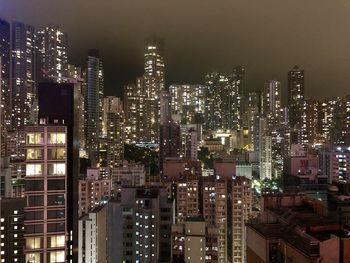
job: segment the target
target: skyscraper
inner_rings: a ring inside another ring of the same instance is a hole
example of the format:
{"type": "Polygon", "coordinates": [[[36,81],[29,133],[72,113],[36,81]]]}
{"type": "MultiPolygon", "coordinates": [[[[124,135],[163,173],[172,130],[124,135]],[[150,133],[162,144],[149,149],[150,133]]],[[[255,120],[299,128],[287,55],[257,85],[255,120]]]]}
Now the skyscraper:
{"type": "Polygon", "coordinates": [[[37,79],[38,82],[46,81],[61,82],[65,82],[65,80],[68,76],[68,69],[67,46],[67,35],[57,27],[45,27],[45,28],[37,32],[36,37],[37,67],[36,65],[37,79]]]}
{"type": "Polygon", "coordinates": [[[15,129],[21,129],[23,126],[34,122],[33,117],[35,93],[35,42],[34,27],[18,22],[12,22],[12,72],[11,76],[12,80],[12,89],[11,93],[12,97],[12,127],[15,129]]]}
{"type": "Polygon", "coordinates": [[[289,118],[289,122],[291,130],[291,143],[298,143],[298,132],[302,127],[303,103],[305,94],[304,85],[304,70],[302,70],[296,65],[292,70],[288,72],[288,96],[289,118]]]}
{"type": "Polygon", "coordinates": [[[6,131],[10,128],[11,124],[11,108],[10,85],[10,25],[7,21],[0,19],[0,80],[0,85],[1,89],[0,100],[1,111],[0,122],[1,150],[0,155],[4,156],[6,152],[5,142],[6,138],[6,131]]]}
{"type": "Polygon", "coordinates": [[[241,117],[240,112],[241,106],[240,101],[241,103],[239,92],[239,82],[236,78],[236,74],[230,75],[224,75],[217,72],[213,72],[206,75],[206,85],[207,87],[205,95],[206,99],[205,104],[205,129],[208,131],[212,131],[220,129],[223,130],[236,130],[241,128],[241,117]]]}
{"type": "Polygon", "coordinates": [[[204,111],[205,95],[206,87],[201,85],[174,85],[169,86],[169,90],[171,97],[171,110],[172,114],[176,114],[180,115],[181,119],[181,124],[189,124],[196,123],[198,118],[204,116],[204,111]]]}
{"type": "Polygon", "coordinates": [[[142,82],[140,78],[137,81],[137,85],[133,84],[126,85],[124,88],[124,101],[125,123],[125,137],[127,143],[135,143],[139,141],[144,139],[145,135],[146,124],[145,105],[145,95],[142,89],[141,91],[142,85],[138,85],[142,82]]]}
{"type": "Polygon", "coordinates": [[[288,72],[288,105],[294,105],[298,104],[299,101],[303,100],[305,95],[304,82],[304,70],[301,70],[298,66],[294,66],[292,70],[288,72]]]}
{"type": "Polygon", "coordinates": [[[69,262],[72,256],[71,237],[72,234],[69,222],[73,216],[68,207],[69,197],[67,186],[70,182],[68,180],[68,169],[67,140],[68,138],[67,127],[63,126],[43,126],[25,126],[26,138],[26,193],[27,203],[25,209],[25,238],[26,244],[25,248],[26,262],[69,262]]]}
{"type": "MultiPolygon", "coordinates": [[[[50,128],[52,124],[55,128],[58,124],[66,129],[65,142],[61,140],[65,133],[60,131],[56,137],[55,132],[51,141],[44,141],[44,146],[48,143],[48,158],[51,153],[53,159],[44,159],[44,162],[53,163],[53,168],[55,168],[55,163],[61,163],[59,153],[65,145],[66,151],[61,161],[67,163],[64,171],[66,178],[64,188],[65,193],[66,211],[65,217],[67,226],[66,227],[68,235],[65,245],[68,249],[67,259],[77,263],[78,207],[78,191],[79,159],[79,128],[80,123],[77,114],[77,95],[78,89],[75,84],[69,83],[60,84],[56,83],[43,83],[38,86],[39,109],[39,122],[45,122],[50,128]],[[57,137],[57,142],[51,142],[57,137]],[[50,147],[53,147],[53,151],[50,153],[50,147]]],[[[44,170],[43,174],[48,176],[47,180],[51,180],[50,170],[44,170]]],[[[58,165],[57,169],[63,169],[63,166],[58,165]]],[[[48,136],[52,136],[48,130],[48,136]]],[[[56,187],[62,187],[61,185],[56,187]]]]}
{"type": "Polygon", "coordinates": [[[180,157],[181,139],[180,128],[179,124],[170,119],[168,119],[168,121],[161,125],[160,128],[160,168],[163,169],[163,163],[166,158],[175,157],[180,157]]]}
{"type": "Polygon", "coordinates": [[[281,91],[281,83],[278,81],[274,80],[270,80],[264,84],[264,86],[261,97],[261,105],[262,113],[263,115],[278,121],[280,113],[281,107],[282,94],[281,91]]]}
{"type": "Polygon", "coordinates": [[[97,155],[99,147],[99,140],[102,130],[102,113],[103,95],[104,81],[103,64],[100,58],[97,50],[90,50],[88,54],[87,69],[87,87],[85,99],[86,119],[85,117],[86,147],[90,155],[89,157],[97,160],[97,155]]]}
{"type": "Polygon", "coordinates": [[[107,156],[107,166],[113,167],[122,165],[123,160],[124,156],[124,143],[125,139],[124,132],[124,117],[123,106],[122,102],[118,97],[109,96],[104,98],[104,121],[106,129],[107,156]]]}
{"type": "Polygon", "coordinates": [[[145,76],[154,77],[157,79],[157,83],[159,83],[159,89],[162,90],[164,89],[165,75],[165,68],[164,59],[162,53],[162,44],[154,39],[152,39],[147,43],[144,56],[144,70],[145,76]]]}
{"type": "Polygon", "coordinates": [[[126,121],[126,130],[127,142],[136,143],[159,143],[160,115],[160,100],[161,92],[164,91],[164,60],[162,56],[160,44],[155,41],[150,41],[146,46],[145,55],[144,53],[145,62],[144,75],[136,79],[136,85],[132,84],[125,87],[124,94],[126,121]]]}

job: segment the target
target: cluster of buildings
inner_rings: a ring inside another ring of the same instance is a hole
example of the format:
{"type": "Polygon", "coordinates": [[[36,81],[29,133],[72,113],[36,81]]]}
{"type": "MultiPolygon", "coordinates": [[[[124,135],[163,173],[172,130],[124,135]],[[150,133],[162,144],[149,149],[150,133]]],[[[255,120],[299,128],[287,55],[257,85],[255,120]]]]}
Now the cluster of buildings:
{"type": "Polygon", "coordinates": [[[53,262],[140,262],[210,262],[214,263],[275,262],[344,262],[350,260],[347,250],[350,241],[347,227],[350,209],[350,96],[319,101],[305,97],[305,75],[303,70],[296,66],[287,73],[287,105],[282,102],[283,86],[279,80],[268,80],[259,91],[248,91],[244,67],[235,67],[230,74],[213,72],[206,75],[203,84],[175,84],[165,87],[165,65],[161,41],[155,40],[147,41],[144,54],[144,72],[135,82],[125,86],[123,97],[104,96],[104,78],[103,61],[97,50],[89,50],[84,68],[69,64],[67,34],[57,27],[46,27],[39,30],[20,22],[9,23],[0,18],[0,131],[0,195],[1,199],[0,262],[26,262],[30,263],[53,262]],[[152,174],[145,164],[126,161],[124,149],[126,144],[144,147],[158,154],[159,174],[152,174]]]}

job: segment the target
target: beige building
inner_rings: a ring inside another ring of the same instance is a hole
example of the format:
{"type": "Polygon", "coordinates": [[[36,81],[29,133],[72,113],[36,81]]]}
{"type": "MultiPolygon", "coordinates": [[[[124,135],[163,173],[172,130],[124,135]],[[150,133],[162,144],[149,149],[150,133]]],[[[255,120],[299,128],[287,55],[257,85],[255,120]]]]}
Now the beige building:
{"type": "Polygon", "coordinates": [[[68,208],[67,201],[67,179],[68,175],[67,168],[67,128],[63,126],[29,126],[25,128],[26,134],[26,173],[25,182],[26,180],[25,195],[27,202],[24,211],[25,218],[24,222],[25,228],[25,261],[38,263],[43,262],[65,262],[69,248],[68,242],[69,234],[67,229],[68,217],[67,212],[68,208]]]}
{"type": "Polygon", "coordinates": [[[101,178],[100,172],[99,168],[88,168],[86,178],[83,180],[79,180],[79,216],[89,213],[93,208],[107,202],[111,195],[112,191],[112,181],[109,179],[101,178]]]}
{"type": "Polygon", "coordinates": [[[218,262],[223,263],[227,262],[227,242],[228,244],[227,235],[228,231],[227,220],[228,217],[227,212],[227,180],[221,178],[224,177],[218,177],[211,176],[207,177],[203,177],[202,181],[203,211],[203,215],[207,226],[214,227],[218,229],[218,262]]]}
{"type": "Polygon", "coordinates": [[[199,178],[193,175],[189,175],[186,179],[181,180],[177,183],[176,206],[176,213],[175,217],[177,223],[184,222],[187,217],[191,217],[199,215],[199,208],[200,204],[199,197],[199,178]]]}
{"type": "Polygon", "coordinates": [[[107,263],[107,236],[107,206],[101,206],[96,208],[87,214],[83,217],[79,219],[79,236],[78,263],[93,263],[97,262],[102,263],[107,263]]]}
{"type": "Polygon", "coordinates": [[[252,214],[252,200],[251,181],[245,177],[236,176],[232,181],[232,220],[231,224],[232,232],[232,262],[237,263],[246,262],[246,224],[250,218],[252,214]]]}

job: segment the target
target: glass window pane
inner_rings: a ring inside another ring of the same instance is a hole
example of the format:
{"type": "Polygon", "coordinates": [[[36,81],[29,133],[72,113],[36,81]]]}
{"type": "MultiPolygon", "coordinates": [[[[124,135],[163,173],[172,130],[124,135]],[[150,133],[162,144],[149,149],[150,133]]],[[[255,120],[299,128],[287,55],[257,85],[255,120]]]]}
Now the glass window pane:
{"type": "Polygon", "coordinates": [[[41,164],[26,164],[26,176],[42,176],[43,172],[43,165],[41,164]]]}
{"type": "Polygon", "coordinates": [[[66,173],[66,164],[64,163],[55,163],[53,164],[48,164],[48,175],[65,175],[66,173]]]}
{"type": "Polygon", "coordinates": [[[66,142],[66,134],[64,133],[51,133],[49,134],[48,143],[51,144],[65,144],[66,142]]]}
{"type": "Polygon", "coordinates": [[[65,262],[65,251],[52,251],[54,252],[50,252],[50,263],[56,263],[65,262]]]}
{"type": "Polygon", "coordinates": [[[43,159],[43,149],[37,149],[33,148],[31,149],[27,149],[26,152],[26,159],[29,160],[38,160],[43,159]]]}
{"type": "Polygon", "coordinates": [[[26,241],[26,249],[37,249],[41,248],[41,238],[39,237],[35,237],[31,238],[27,238],[26,241]]]}
{"type": "Polygon", "coordinates": [[[26,254],[26,263],[41,263],[40,254],[41,253],[28,253],[30,254],[26,254]]]}
{"type": "Polygon", "coordinates": [[[43,134],[41,133],[27,133],[26,138],[26,143],[29,144],[43,144],[43,134]]]}
{"type": "Polygon", "coordinates": [[[55,236],[51,236],[50,238],[50,242],[49,246],[52,248],[61,247],[65,247],[65,235],[57,235],[55,236]]]}

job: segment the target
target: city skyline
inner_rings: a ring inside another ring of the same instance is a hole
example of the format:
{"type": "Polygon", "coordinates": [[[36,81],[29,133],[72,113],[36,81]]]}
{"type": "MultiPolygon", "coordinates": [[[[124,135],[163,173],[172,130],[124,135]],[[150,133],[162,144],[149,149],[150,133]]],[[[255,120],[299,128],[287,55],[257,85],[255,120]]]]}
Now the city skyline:
{"type": "Polygon", "coordinates": [[[287,71],[295,65],[299,65],[305,72],[305,90],[308,97],[346,96],[350,80],[347,75],[350,68],[350,54],[347,54],[347,47],[350,41],[346,36],[346,15],[350,5],[344,1],[333,3],[310,1],[298,6],[294,1],[283,3],[276,1],[245,3],[240,1],[220,2],[216,6],[210,5],[206,1],[189,3],[178,1],[165,4],[158,1],[151,1],[144,3],[136,1],[127,3],[116,1],[102,3],[61,1],[54,3],[38,0],[28,2],[20,0],[10,1],[0,0],[0,16],[10,21],[17,20],[33,25],[38,30],[47,25],[57,25],[68,34],[68,57],[70,63],[81,66],[86,64],[87,51],[91,48],[99,48],[105,67],[105,94],[122,96],[122,87],[142,74],[144,42],[150,36],[158,36],[165,41],[166,87],[172,84],[203,84],[205,75],[213,70],[221,72],[230,73],[235,66],[242,65],[246,70],[247,90],[260,90],[266,81],[273,79],[280,81],[284,99],[287,91],[287,71]],[[79,10],[79,17],[74,15],[75,10],[79,10]],[[95,25],[90,24],[92,18],[95,25]]]}
{"type": "Polygon", "coordinates": [[[314,0],[300,6],[295,0],[292,5],[266,0],[266,4],[248,7],[238,1],[208,3],[204,0],[200,4],[149,0],[144,3],[111,1],[52,1],[51,6],[42,0],[18,0],[2,5],[0,1],[0,262],[53,263],[266,263],[297,262],[350,263],[350,91],[347,87],[347,51],[343,47],[346,37],[327,27],[340,20],[326,21],[325,10],[329,16],[339,8],[340,4],[309,6],[314,0]],[[8,18],[12,13],[22,17],[16,21],[8,18]]]}

